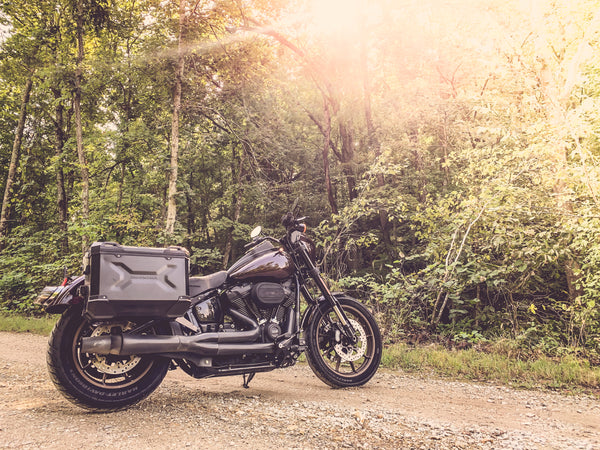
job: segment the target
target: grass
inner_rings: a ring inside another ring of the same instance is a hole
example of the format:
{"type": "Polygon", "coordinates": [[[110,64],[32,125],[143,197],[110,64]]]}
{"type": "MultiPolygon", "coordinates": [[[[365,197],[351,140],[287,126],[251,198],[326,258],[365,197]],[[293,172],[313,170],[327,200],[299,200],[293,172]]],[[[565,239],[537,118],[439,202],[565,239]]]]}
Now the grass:
{"type": "Polygon", "coordinates": [[[522,357],[515,358],[492,350],[485,352],[473,349],[453,350],[438,346],[415,347],[404,344],[396,344],[384,350],[382,366],[411,373],[424,373],[457,379],[466,379],[480,381],[489,381],[527,388],[540,387],[554,389],[583,391],[600,395],[600,367],[591,367],[588,361],[570,356],[559,358],[553,358],[538,356],[527,359],[522,357]]]}
{"type": "MultiPolygon", "coordinates": [[[[448,349],[438,345],[418,346],[411,346],[404,344],[396,344],[385,349],[382,358],[382,366],[411,373],[480,381],[491,381],[519,387],[532,388],[537,387],[584,392],[600,395],[600,367],[592,367],[586,360],[568,356],[560,358],[552,358],[541,356],[527,358],[522,355],[514,357],[503,345],[491,346],[485,351],[472,349],[456,350],[448,349]]],[[[59,316],[27,317],[16,314],[0,313],[0,331],[21,332],[28,332],[48,336],[59,316]]]]}
{"type": "Polygon", "coordinates": [[[29,317],[8,313],[0,313],[0,331],[17,332],[29,332],[46,336],[50,334],[55,323],[59,319],[57,315],[39,317],[29,317]]]}

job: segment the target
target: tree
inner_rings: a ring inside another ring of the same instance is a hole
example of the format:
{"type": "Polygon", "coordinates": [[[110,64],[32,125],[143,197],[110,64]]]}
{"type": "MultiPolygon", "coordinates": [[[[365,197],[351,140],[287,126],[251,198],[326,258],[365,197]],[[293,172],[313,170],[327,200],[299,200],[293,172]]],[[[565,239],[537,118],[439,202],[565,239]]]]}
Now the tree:
{"type": "Polygon", "coordinates": [[[19,158],[27,113],[27,108],[33,83],[32,77],[27,79],[22,96],[20,112],[14,138],[10,163],[6,181],[3,199],[0,216],[0,250],[6,233],[10,202],[13,195],[13,186],[15,179],[19,158]]]}
{"type": "Polygon", "coordinates": [[[249,230],[258,224],[277,235],[281,215],[297,200],[321,243],[322,268],[343,288],[352,289],[379,311],[389,330],[426,330],[458,337],[463,333],[510,334],[553,349],[565,343],[592,346],[597,333],[600,255],[596,216],[600,186],[600,80],[596,42],[600,31],[597,6],[589,0],[558,4],[471,0],[458,2],[316,1],[201,2],[141,0],[42,0],[35,5],[19,0],[1,3],[0,20],[9,27],[0,44],[0,182],[11,198],[2,202],[4,248],[0,256],[0,293],[7,308],[21,308],[36,283],[50,282],[64,264],[78,266],[81,240],[112,240],[132,245],[163,245],[175,241],[191,248],[194,271],[219,270],[241,253],[249,230]],[[28,102],[23,96],[31,80],[28,102]]]}
{"type": "MultiPolygon", "coordinates": [[[[103,0],[73,0],[72,6],[76,29],[77,54],[76,59],[75,80],[73,104],[75,120],[76,145],[79,164],[82,187],[81,192],[81,211],[84,222],[87,222],[89,218],[89,193],[90,185],[88,164],[83,139],[83,126],[81,110],[82,95],[83,65],[85,54],[84,42],[86,15],[89,22],[98,30],[107,20],[108,14],[108,10],[103,0]]],[[[89,236],[84,234],[82,241],[82,250],[85,251],[89,244],[89,236]]]]}
{"type": "Polygon", "coordinates": [[[186,4],[185,0],[179,0],[179,24],[177,42],[177,55],[175,71],[175,83],[173,91],[173,107],[170,148],[171,152],[170,160],[169,183],[167,199],[168,204],[167,209],[166,232],[173,235],[176,218],[177,202],[176,203],[178,170],[179,148],[179,121],[181,109],[182,83],[182,79],[184,71],[184,32],[186,25],[186,4]]]}

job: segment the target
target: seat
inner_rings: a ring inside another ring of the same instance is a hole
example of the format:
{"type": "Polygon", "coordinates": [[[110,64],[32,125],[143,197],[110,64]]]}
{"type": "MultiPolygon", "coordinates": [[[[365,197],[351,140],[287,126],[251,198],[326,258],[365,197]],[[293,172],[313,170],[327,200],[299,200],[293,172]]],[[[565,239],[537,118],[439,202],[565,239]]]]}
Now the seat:
{"type": "Polygon", "coordinates": [[[204,276],[189,277],[189,291],[190,297],[196,296],[204,292],[209,290],[214,289],[220,286],[226,281],[227,277],[227,271],[221,271],[216,273],[204,276]]]}

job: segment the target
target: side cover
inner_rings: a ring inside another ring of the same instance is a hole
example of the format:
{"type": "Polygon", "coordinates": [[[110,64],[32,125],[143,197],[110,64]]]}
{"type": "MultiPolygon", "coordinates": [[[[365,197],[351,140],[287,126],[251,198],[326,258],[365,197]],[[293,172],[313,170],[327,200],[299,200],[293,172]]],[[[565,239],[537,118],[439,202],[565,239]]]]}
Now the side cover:
{"type": "Polygon", "coordinates": [[[84,260],[85,283],[89,294],[85,312],[91,319],[100,320],[119,318],[172,318],[182,315],[190,306],[190,300],[188,296],[188,251],[179,247],[159,248],[137,247],[129,247],[109,242],[97,242],[92,245],[84,260]]]}

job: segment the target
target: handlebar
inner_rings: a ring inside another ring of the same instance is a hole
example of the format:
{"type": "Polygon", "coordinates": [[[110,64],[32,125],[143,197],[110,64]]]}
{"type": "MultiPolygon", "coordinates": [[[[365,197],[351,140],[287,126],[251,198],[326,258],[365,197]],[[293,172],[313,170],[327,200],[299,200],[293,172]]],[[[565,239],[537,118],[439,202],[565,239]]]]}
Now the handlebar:
{"type": "MultiPolygon", "coordinates": [[[[286,229],[289,237],[292,232],[298,231],[302,233],[306,232],[306,225],[303,221],[308,218],[306,217],[295,218],[291,212],[289,212],[282,217],[281,222],[286,229]]],[[[248,249],[255,247],[265,241],[270,241],[280,246],[283,242],[283,240],[279,240],[274,238],[270,236],[255,236],[251,242],[247,243],[243,248],[248,249]]],[[[257,227],[259,234],[261,228],[257,227]]]]}
{"type": "Polygon", "coordinates": [[[289,212],[283,216],[281,222],[288,232],[293,231],[300,231],[302,232],[306,231],[306,225],[302,222],[308,218],[306,216],[298,218],[294,217],[293,213],[289,212]]]}
{"type": "Polygon", "coordinates": [[[243,248],[248,249],[260,244],[261,243],[268,240],[273,242],[280,246],[281,242],[281,241],[270,236],[262,236],[264,237],[259,237],[255,238],[252,242],[247,243],[243,248]]]}

